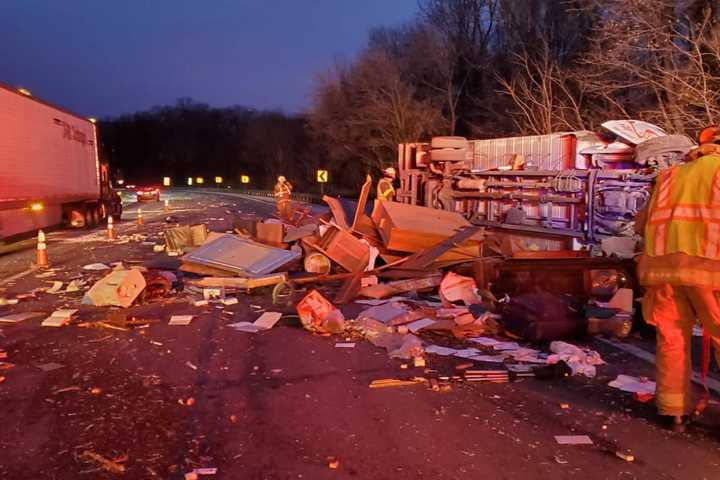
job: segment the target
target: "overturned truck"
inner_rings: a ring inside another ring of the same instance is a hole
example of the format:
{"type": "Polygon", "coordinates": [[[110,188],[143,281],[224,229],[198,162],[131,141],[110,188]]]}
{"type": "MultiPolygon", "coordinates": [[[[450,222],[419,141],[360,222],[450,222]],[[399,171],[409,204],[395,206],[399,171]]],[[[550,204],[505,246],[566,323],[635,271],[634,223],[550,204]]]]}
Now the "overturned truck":
{"type": "Polygon", "coordinates": [[[584,246],[600,246],[605,239],[616,237],[633,237],[633,218],[649,199],[657,171],[682,161],[694,143],[684,135],[668,135],[656,125],[634,120],[604,122],[602,132],[578,131],[544,135],[482,140],[467,140],[461,137],[434,137],[430,143],[400,144],[399,149],[399,165],[400,187],[397,193],[397,201],[462,213],[474,224],[514,233],[529,239],[536,239],[532,250],[572,250],[584,246]]]}

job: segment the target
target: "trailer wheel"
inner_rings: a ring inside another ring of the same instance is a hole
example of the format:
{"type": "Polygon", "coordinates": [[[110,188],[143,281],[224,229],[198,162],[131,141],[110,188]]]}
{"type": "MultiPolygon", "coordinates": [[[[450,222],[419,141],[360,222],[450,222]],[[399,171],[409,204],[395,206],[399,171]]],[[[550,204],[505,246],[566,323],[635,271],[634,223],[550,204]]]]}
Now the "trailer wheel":
{"type": "Polygon", "coordinates": [[[95,207],[91,207],[92,223],[92,227],[94,227],[100,224],[102,220],[102,217],[100,209],[98,205],[93,206],[95,207]]]}
{"type": "Polygon", "coordinates": [[[85,213],[81,209],[77,208],[72,208],[69,212],[68,216],[68,220],[71,227],[76,228],[81,228],[85,227],[86,223],[85,213]]]}
{"type": "Polygon", "coordinates": [[[95,227],[93,209],[91,208],[86,207],[84,211],[84,227],[88,229],[91,229],[95,227]]]}

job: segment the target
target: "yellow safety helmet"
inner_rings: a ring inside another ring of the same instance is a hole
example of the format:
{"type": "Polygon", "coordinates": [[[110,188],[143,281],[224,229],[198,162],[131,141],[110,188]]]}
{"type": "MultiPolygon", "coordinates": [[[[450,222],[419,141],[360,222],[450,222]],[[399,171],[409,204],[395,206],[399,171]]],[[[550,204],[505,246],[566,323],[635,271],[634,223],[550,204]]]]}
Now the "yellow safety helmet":
{"type": "Polygon", "coordinates": [[[278,176],[277,181],[280,182],[285,182],[286,180],[287,179],[283,176],[278,176]]]}
{"type": "Polygon", "coordinates": [[[388,167],[383,170],[384,174],[388,176],[396,176],[396,171],[394,167],[388,167]]]}

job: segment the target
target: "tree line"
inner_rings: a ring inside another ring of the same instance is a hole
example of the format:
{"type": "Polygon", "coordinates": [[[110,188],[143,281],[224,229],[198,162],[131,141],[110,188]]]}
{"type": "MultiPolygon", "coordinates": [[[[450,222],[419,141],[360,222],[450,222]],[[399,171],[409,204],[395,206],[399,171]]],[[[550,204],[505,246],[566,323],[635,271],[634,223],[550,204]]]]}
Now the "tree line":
{"type": "Polygon", "coordinates": [[[317,77],[312,105],[304,114],[291,116],[276,112],[260,112],[240,107],[218,109],[184,100],[176,105],[104,121],[104,144],[123,168],[149,175],[164,169],[190,175],[212,168],[230,178],[249,171],[263,188],[269,187],[276,174],[284,174],[307,190],[313,187],[315,168],[329,169],[335,189],[356,187],[364,176],[396,162],[397,143],[428,140],[432,135],[457,135],[479,138],[587,129],[592,130],[608,119],[635,118],[653,122],[670,132],[694,135],[700,128],[720,121],[720,0],[419,0],[419,15],[406,25],[373,28],[362,51],[355,58],[339,61],[317,77]]]}

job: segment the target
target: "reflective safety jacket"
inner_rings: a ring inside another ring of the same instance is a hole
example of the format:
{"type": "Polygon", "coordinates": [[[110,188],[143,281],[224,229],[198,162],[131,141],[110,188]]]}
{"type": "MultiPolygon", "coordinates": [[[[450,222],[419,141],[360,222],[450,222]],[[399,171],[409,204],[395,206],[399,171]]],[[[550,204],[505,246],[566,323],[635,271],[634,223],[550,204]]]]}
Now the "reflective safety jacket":
{"type": "Polygon", "coordinates": [[[274,196],[281,200],[286,200],[290,198],[291,193],[292,189],[292,185],[288,182],[276,182],[274,189],[274,196]]]}
{"type": "Polygon", "coordinates": [[[395,190],[392,184],[392,180],[387,178],[381,178],[378,182],[377,187],[376,196],[378,200],[394,200],[395,194],[395,190]]]}
{"type": "Polygon", "coordinates": [[[645,231],[645,254],[649,258],[680,253],[709,260],[720,260],[720,153],[710,154],[660,172],[650,203],[645,231]]]}

